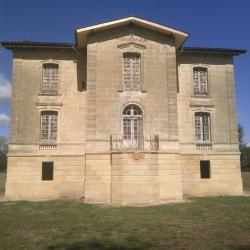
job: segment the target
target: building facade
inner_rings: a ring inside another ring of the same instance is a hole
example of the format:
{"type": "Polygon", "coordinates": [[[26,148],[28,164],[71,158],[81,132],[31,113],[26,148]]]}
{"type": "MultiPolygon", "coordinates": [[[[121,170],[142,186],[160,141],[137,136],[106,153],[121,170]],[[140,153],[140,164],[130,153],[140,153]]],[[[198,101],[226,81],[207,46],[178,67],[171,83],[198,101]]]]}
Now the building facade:
{"type": "Polygon", "coordinates": [[[192,47],[182,47],[188,37],[188,33],[136,17],[128,17],[108,22],[77,29],[75,30],[76,43],[51,43],[26,41],[18,42],[5,41],[1,43],[4,47],[13,51],[13,86],[11,124],[9,144],[6,196],[6,200],[37,200],[63,198],[84,198],[85,202],[124,204],[153,204],[162,203],[172,200],[181,200],[185,196],[239,195],[243,193],[241,176],[236,113],[234,73],[233,57],[242,54],[246,50],[192,47]]]}

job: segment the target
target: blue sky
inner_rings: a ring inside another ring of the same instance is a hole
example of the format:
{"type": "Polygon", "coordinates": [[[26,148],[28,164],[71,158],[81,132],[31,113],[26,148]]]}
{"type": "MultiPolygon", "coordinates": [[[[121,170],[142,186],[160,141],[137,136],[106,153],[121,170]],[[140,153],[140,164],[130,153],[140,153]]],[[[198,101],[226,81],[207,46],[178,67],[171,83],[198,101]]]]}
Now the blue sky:
{"type": "MultiPolygon", "coordinates": [[[[250,144],[250,27],[250,1],[246,0],[236,1],[217,0],[201,1],[196,0],[178,1],[157,0],[153,1],[129,0],[117,1],[101,0],[83,1],[48,0],[38,1],[30,0],[16,1],[0,0],[1,5],[0,24],[0,41],[7,40],[18,40],[27,39],[37,41],[55,41],[74,42],[74,28],[83,26],[130,15],[134,15],[170,26],[185,31],[189,33],[189,39],[186,41],[185,46],[198,46],[215,47],[238,48],[246,48],[249,52],[246,54],[235,58],[235,72],[238,118],[239,123],[243,125],[246,134],[245,141],[250,144]]],[[[12,56],[10,51],[0,48],[0,136],[7,136],[9,131],[8,126],[10,111],[9,101],[11,77],[11,60],[12,56]]]]}

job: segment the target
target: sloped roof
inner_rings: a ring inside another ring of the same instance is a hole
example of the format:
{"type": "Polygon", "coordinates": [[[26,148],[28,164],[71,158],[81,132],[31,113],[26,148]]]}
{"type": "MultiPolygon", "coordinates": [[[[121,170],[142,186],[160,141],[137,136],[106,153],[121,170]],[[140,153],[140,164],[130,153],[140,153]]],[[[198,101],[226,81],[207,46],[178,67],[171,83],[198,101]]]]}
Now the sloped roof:
{"type": "MultiPolygon", "coordinates": [[[[18,47],[23,48],[27,47],[28,48],[37,48],[42,47],[47,48],[51,47],[52,48],[70,48],[75,47],[77,46],[73,43],[61,42],[47,42],[33,41],[29,41],[25,40],[27,41],[2,41],[0,42],[1,46],[7,48],[7,49],[18,48],[18,47]]],[[[239,55],[245,53],[246,53],[246,49],[228,48],[221,48],[201,47],[180,47],[178,51],[180,52],[193,53],[198,53],[196,52],[203,53],[219,53],[224,54],[239,55]]]]}
{"type": "Polygon", "coordinates": [[[246,49],[242,49],[228,48],[220,48],[202,47],[183,47],[178,50],[185,52],[194,52],[211,53],[219,53],[235,55],[239,55],[245,53],[246,53],[246,49]]]}
{"type": "Polygon", "coordinates": [[[1,41],[1,46],[5,47],[6,48],[23,47],[54,47],[61,48],[59,47],[66,48],[70,48],[75,45],[73,43],[59,42],[47,42],[33,41],[26,40],[22,41],[1,41]]]}
{"type": "Polygon", "coordinates": [[[88,34],[95,32],[103,31],[109,29],[118,27],[131,24],[161,33],[167,35],[173,35],[175,38],[175,44],[176,48],[179,48],[184,42],[187,38],[188,37],[188,33],[160,24],[134,16],[131,16],[119,19],[118,19],[111,21],[101,23],[76,29],[76,44],[80,47],[84,47],[86,44],[88,34]]]}

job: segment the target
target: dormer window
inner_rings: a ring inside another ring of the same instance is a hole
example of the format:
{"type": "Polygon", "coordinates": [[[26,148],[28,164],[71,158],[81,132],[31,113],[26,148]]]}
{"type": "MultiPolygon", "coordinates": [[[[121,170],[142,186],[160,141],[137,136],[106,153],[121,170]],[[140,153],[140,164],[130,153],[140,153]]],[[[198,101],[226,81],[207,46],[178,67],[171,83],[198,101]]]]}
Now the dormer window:
{"type": "Polygon", "coordinates": [[[124,53],[123,56],[123,89],[126,90],[139,91],[141,88],[141,77],[140,62],[141,62],[139,53],[124,53]]]}
{"type": "Polygon", "coordinates": [[[47,64],[43,64],[43,76],[41,89],[41,93],[47,95],[57,95],[58,93],[58,85],[59,87],[58,80],[58,72],[59,66],[58,64],[46,63],[47,64]]]}
{"type": "Polygon", "coordinates": [[[207,96],[208,94],[208,81],[207,72],[207,68],[203,67],[197,67],[193,68],[193,81],[194,91],[194,95],[199,96],[207,96]]]}

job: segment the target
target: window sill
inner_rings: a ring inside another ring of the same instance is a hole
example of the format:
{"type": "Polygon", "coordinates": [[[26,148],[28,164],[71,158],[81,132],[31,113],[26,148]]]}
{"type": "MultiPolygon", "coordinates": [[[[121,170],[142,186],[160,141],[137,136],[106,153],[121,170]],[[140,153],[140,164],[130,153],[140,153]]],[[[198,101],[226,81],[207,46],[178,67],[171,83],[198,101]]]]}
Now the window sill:
{"type": "Polygon", "coordinates": [[[58,93],[38,93],[38,96],[62,96],[62,94],[58,93]]]}
{"type": "Polygon", "coordinates": [[[117,90],[119,91],[117,92],[137,92],[146,93],[147,91],[147,89],[141,88],[143,89],[136,90],[130,89],[132,90],[128,89],[124,89],[122,88],[117,90]]]}
{"type": "Polygon", "coordinates": [[[39,149],[42,150],[52,150],[57,148],[57,146],[56,142],[41,142],[39,145],[39,149]]]}
{"type": "Polygon", "coordinates": [[[208,95],[193,95],[190,97],[195,98],[212,98],[208,95]]]}
{"type": "Polygon", "coordinates": [[[196,148],[199,150],[211,150],[213,147],[212,142],[196,142],[196,148]]]}

